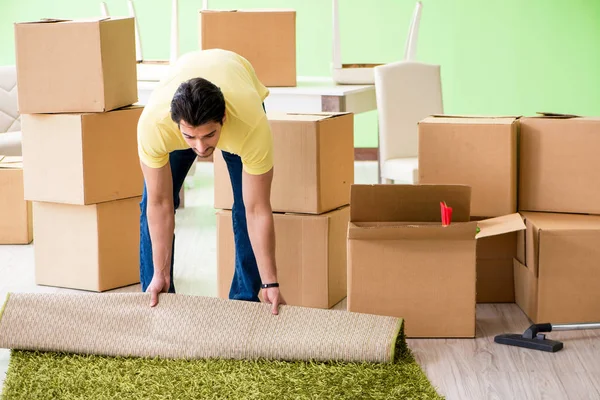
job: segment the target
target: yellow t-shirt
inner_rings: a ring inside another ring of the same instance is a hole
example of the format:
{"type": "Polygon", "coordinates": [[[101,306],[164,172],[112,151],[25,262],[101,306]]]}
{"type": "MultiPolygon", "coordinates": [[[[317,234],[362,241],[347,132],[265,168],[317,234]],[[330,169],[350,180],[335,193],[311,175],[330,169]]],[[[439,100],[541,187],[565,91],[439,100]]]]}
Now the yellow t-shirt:
{"type": "Polygon", "coordinates": [[[168,162],[170,151],[191,148],[185,141],[177,125],[171,119],[170,104],[175,92],[181,83],[192,78],[201,77],[211,82],[220,88],[224,96],[226,104],[226,116],[216,148],[241,156],[245,172],[256,175],[268,172],[273,166],[273,145],[271,129],[262,105],[270,91],[259,81],[250,63],[239,55],[229,51],[214,49],[196,51],[183,55],[172,68],[167,76],[163,79],[152,93],[140,117],[138,124],[138,154],[144,164],[153,168],[160,168],[168,162]]]}

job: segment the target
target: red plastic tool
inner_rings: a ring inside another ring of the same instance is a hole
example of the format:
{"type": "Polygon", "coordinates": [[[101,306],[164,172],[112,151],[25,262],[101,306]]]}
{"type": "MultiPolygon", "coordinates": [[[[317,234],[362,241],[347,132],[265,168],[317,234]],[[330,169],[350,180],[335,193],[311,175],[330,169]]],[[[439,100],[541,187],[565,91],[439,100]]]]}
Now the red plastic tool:
{"type": "Polygon", "coordinates": [[[447,206],[446,202],[441,202],[440,201],[442,226],[447,226],[451,224],[452,216],[452,208],[447,206]]]}

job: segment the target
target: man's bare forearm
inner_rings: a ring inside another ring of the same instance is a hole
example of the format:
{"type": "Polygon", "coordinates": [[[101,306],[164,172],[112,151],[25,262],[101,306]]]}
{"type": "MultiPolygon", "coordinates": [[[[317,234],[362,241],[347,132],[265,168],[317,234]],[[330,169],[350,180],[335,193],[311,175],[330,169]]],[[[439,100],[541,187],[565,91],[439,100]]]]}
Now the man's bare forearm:
{"type": "Polygon", "coordinates": [[[267,283],[277,282],[277,273],[275,257],[275,238],[274,225],[272,211],[267,207],[257,207],[253,210],[247,210],[246,215],[249,236],[257,262],[262,282],[267,283]]]}
{"type": "Polygon", "coordinates": [[[147,214],[149,230],[152,243],[154,270],[154,275],[161,274],[170,273],[170,265],[172,249],[172,245],[174,230],[174,218],[173,205],[168,202],[148,203],[147,214]]]}

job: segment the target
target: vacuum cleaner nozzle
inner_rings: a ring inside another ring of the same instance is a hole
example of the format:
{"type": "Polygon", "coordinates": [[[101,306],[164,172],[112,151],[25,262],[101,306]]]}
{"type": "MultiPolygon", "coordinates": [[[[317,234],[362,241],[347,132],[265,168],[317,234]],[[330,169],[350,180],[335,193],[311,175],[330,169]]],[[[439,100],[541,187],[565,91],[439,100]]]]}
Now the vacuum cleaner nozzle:
{"type": "Polygon", "coordinates": [[[567,324],[552,324],[548,323],[536,324],[531,325],[522,335],[514,334],[502,334],[495,337],[495,343],[504,344],[543,351],[550,352],[557,352],[563,348],[563,343],[553,340],[546,339],[545,335],[539,332],[550,332],[558,330],[573,330],[600,329],[600,323],[590,322],[585,323],[567,324]]]}
{"type": "Polygon", "coordinates": [[[546,339],[545,335],[539,332],[551,332],[553,328],[552,324],[548,323],[544,323],[542,324],[532,324],[522,335],[516,334],[503,334],[495,337],[495,342],[501,344],[516,346],[525,348],[550,352],[557,352],[563,348],[563,342],[546,339]]]}
{"type": "Polygon", "coordinates": [[[495,341],[496,343],[509,345],[548,352],[557,352],[563,348],[563,343],[559,341],[551,340],[545,338],[545,335],[539,334],[534,338],[526,338],[525,335],[515,334],[503,334],[495,337],[495,341]]]}

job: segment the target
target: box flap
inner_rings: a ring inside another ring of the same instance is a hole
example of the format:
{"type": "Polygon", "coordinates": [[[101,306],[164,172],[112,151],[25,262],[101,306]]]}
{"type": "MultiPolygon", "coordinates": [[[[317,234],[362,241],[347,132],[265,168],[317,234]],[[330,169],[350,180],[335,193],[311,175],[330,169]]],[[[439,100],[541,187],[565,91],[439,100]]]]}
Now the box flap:
{"type": "Polygon", "coordinates": [[[600,216],[596,215],[577,214],[557,213],[531,212],[526,212],[522,211],[521,213],[523,219],[528,221],[541,230],[555,230],[559,231],[568,230],[600,230],[600,216]]]}
{"type": "Polygon", "coordinates": [[[435,124],[446,123],[471,124],[511,124],[522,117],[520,116],[490,116],[468,115],[454,115],[434,114],[419,122],[419,124],[431,123],[435,124]]]}
{"type": "Polygon", "coordinates": [[[516,119],[523,117],[520,115],[471,115],[451,114],[432,114],[431,117],[434,118],[458,118],[456,119],[465,118],[469,118],[490,119],[503,119],[507,118],[516,119]]]}
{"type": "Polygon", "coordinates": [[[350,222],[348,226],[348,239],[361,240],[474,240],[476,232],[477,223],[473,222],[457,223],[444,227],[436,223],[421,223],[379,222],[350,222]]]}
{"type": "Polygon", "coordinates": [[[259,8],[255,9],[203,9],[198,11],[201,13],[257,13],[261,13],[268,12],[272,13],[285,12],[295,12],[295,9],[273,8],[259,8]]]}
{"type": "Polygon", "coordinates": [[[0,155],[0,169],[21,169],[23,168],[23,164],[22,157],[20,156],[6,156],[0,155]]]}
{"type": "Polygon", "coordinates": [[[45,23],[43,24],[54,23],[79,23],[94,22],[98,22],[112,19],[116,19],[133,18],[131,17],[91,17],[87,18],[70,19],[48,18],[42,18],[38,20],[34,21],[30,21],[20,22],[16,24],[40,24],[45,23]]]}
{"type": "Polygon", "coordinates": [[[476,236],[477,239],[492,236],[513,232],[526,229],[523,219],[519,213],[515,213],[499,217],[483,220],[478,222],[479,231],[476,236]]]}
{"type": "Polygon", "coordinates": [[[380,184],[373,185],[355,184],[351,188],[351,221],[358,222],[396,221],[401,222],[441,222],[440,202],[444,202],[453,209],[452,222],[468,222],[470,218],[471,187],[466,185],[408,185],[392,184],[388,185],[380,184]]]}
{"type": "Polygon", "coordinates": [[[143,108],[146,107],[142,104],[132,104],[134,105],[130,105],[118,108],[112,111],[118,111],[131,110],[143,108]]]}
{"type": "Polygon", "coordinates": [[[572,114],[555,113],[549,112],[537,112],[538,116],[544,118],[551,118],[564,119],[577,118],[581,118],[581,116],[572,114]]]}
{"type": "Polygon", "coordinates": [[[25,21],[16,23],[16,25],[27,24],[35,24],[50,23],[54,23],[72,21],[68,19],[44,18],[40,18],[42,19],[31,21],[25,21]]]}
{"type": "Polygon", "coordinates": [[[325,112],[303,113],[293,113],[279,112],[275,111],[273,112],[267,112],[267,116],[269,120],[276,121],[289,121],[312,122],[319,121],[323,120],[336,118],[347,115],[352,113],[342,112],[325,112]]]}

